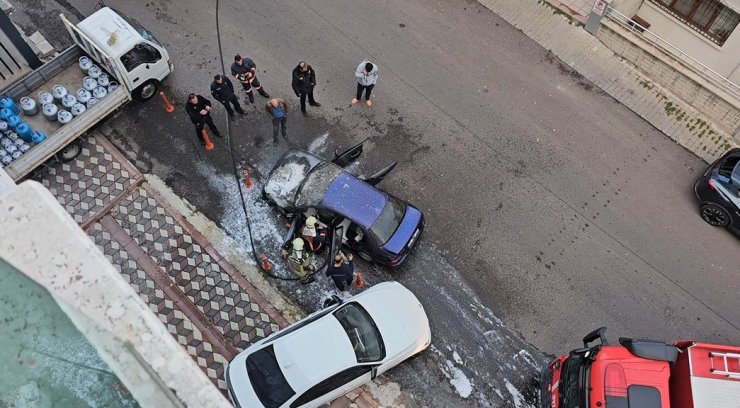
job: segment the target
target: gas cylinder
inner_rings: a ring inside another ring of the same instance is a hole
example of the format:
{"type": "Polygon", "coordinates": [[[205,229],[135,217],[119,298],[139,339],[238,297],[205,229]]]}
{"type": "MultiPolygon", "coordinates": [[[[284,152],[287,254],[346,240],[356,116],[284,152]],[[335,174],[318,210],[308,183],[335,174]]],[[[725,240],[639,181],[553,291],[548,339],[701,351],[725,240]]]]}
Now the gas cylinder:
{"type": "Polygon", "coordinates": [[[8,154],[6,150],[5,152],[5,149],[0,147],[0,158],[7,156],[9,156],[9,152],[8,154]]]}
{"type": "Polygon", "coordinates": [[[47,120],[52,121],[57,121],[57,119],[58,107],[53,103],[48,103],[42,106],[42,113],[47,120]]]}
{"type": "Polygon", "coordinates": [[[5,132],[9,130],[9,128],[6,121],[2,120],[0,120],[0,132],[4,133],[5,132]]]}
{"type": "Polygon", "coordinates": [[[111,80],[107,88],[108,93],[111,93],[116,90],[118,86],[119,86],[117,82],[111,80]]]}
{"type": "Polygon", "coordinates": [[[46,91],[42,91],[37,94],[37,96],[39,101],[39,105],[43,107],[43,105],[50,103],[54,101],[52,94],[46,91]]]}
{"type": "Polygon", "coordinates": [[[24,143],[19,146],[18,147],[21,153],[24,153],[31,149],[29,144],[24,142],[24,143]]]}
{"type": "Polygon", "coordinates": [[[97,81],[99,86],[107,87],[109,85],[110,81],[108,75],[104,73],[102,73],[98,76],[97,81]]]}
{"type": "Polygon", "coordinates": [[[4,147],[5,149],[9,154],[11,154],[16,151],[17,151],[17,147],[12,143],[4,147]]]}
{"type": "Polygon", "coordinates": [[[32,141],[34,144],[38,144],[40,143],[46,139],[46,137],[45,133],[37,131],[34,131],[32,137],[32,141]]]}
{"type": "Polygon", "coordinates": [[[14,144],[13,140],[12,140],[8,138],[4,138],[0,139],[0,144],[3,148],[7,148],[9,146],[14,144]]]}
{"type": "Polygon", "coordinates": [[[20,99],[20,105],[21,109],[25,115],[32,116],[37,114],[39,110],[38,105],[34,99],[27,96],[20,99]]]}
{"type": "Polygon", "coordinates": [[[62,99],[62,105],[66,108],[71,108],[76,102],[77,104],[77,99],[74,95],[70,94],[66,94],[62,99]]]}
{"type": "Polygon", "coordinates": [[[9,109],[14,115],[16,115],[20,112],[18,107],[13,100],[13,99],[5,95],[1,96],[0,97],[0,107],[9,109]]]}
{"type": "Polygon", "coordinates": [[[12,129],[14,130],[18,127],[17,126],[24,122],[17,116],[13,115],[7,119],[8,126],[12,129]]]}
{"type": "Polygon", "coordinates": [[[14,131],[10,130],[6,133],[6,137],[11,140],[14,141],[18,139],[19,137],[17,133],[14,131]]]}
{"type": "Polygon", "coordinates": [[[18,147],[20,150],[20,146],[26,143],[23,139],[19,138],[15,140],[14,141],[14,145],[15,145],[17,149],[18,147]]]}
{"type": "Polygon", "coordinates": [[[58,111],[57,116],[57,121],[61,124],[63,125],[68,123],[73,119],[73,115],[68,111],[62,109],[58,111]]]}
{"type": "Polygon", "coordinates": [[[97,80],[94,79],[88,76],[83,79],[83,88],[90,92],[98,86],[97,80]]]}
{"type": "Polygon", "coordinates": [[[67,88],[62,85],[57,84],[53,86],[52,90],[52,94],[55,99],[59,101],[61,101],[64,96],[68,94],[67,88]]]}
{"type": "Polygon", "coordinates": [[[91,60],[86,56],[81,56],[79,59],[79,66],[82,71],[86,73],[93,64],[91,60]]]}
{"type": "Polygon", "coordinates": [[[11,157],[15,160],[21,157],[23,153],[23,152],[19,151],[21,150],[16,149],[15,151],[11,153],[11,157]]]}
{"type": "Polygon", "coordinates": [[[5,120],[6,122],[8,118],[15,115],[13,113],[10,109],[6,108],[0,108],[0,120],[5,120]]]}
{"type": "Polygon", "coordinates": [[[77,101],[84,104],[87,103],[92,96],[90,92],[88,90],[81,88],[82,89],[78,89],[76,93],[77,101]]]}
{"type": "Polygon", "coordinates": [[[30,142],[33,131],[26,123],[21,123],[16,127],[15,131],[19,137],[16,141],[17,144],[19,139],[28,142],[30,142]]]}
{"type": "Polygon", "coordinates": [[[0,162],[2,162],[3,166],[6,166],[12,163],[12,157],[7,151],[5,156],[0,156],[0,162]]]}
{"type": "Polygon", "coordinates": [[[86,109],[85,105],[79,102],[78,102],[73,105],[71,109],[71,113],[75,116],[79,116],[80,114],[84,113],[86,109]]]}
{"type": "Polygon", "coordinates": [[[103,98],[107,95],[107,89],[101,86],[97,86],[93,91],[93,97],[94,97],[99,100],[103,98]]]}
{"type": "Polygon", "coordinates": [[[99,66],[92,64],[94,65],[91,65],[87,72],[90,77],[94,79],[97,79],[102,72],[102,71],[99,66]]]}
{"type": "Polygon", "coordinates": [[[91,97],[87,102],[86,106],[87,106],[88,110],[89,109],[93,106],[98,102],[98,99],[91,97]]]}

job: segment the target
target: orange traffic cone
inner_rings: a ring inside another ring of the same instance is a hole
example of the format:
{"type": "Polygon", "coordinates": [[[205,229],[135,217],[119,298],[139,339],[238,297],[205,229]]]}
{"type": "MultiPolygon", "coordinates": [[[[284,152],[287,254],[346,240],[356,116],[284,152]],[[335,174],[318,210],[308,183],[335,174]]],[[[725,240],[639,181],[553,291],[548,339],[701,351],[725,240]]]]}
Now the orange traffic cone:
{"type": "Polygon", "coordinates": [[[361,279],[361,275],[360,271],[357,271],[356,274],[356,278],[354,282],[354,287],[358,289],[359,289],[363,288],[364,284],[364,282],[362,278],[361,279]]]}
{"type": "Polygon", "coordinates": [[[173,106],[169,101],[167,97],[164,93],[165,92],[160,92],[160,96],[163,101],[165,109],[166,112],[170,113],[174,111],[174,107],[173,106]]]}
{"type": "Polygon", "coordinates": [[[262,254],[261,254],[259,259],[260,259],[262,267],[263,271],[267,271],[271,270],[272,266],[271,264],[264,253],[262,254]]]}
{"type": "Polygon", "coordinates": [[[245,180],[245,185],[247,189],[251,189],[253,186],[253,184],[250,177],[247,169],[244,169],[243,172],[243,176],[245,180]]]}
{"type": "Polygon", "coordinates": [[[202,129],[202,135],[205,141],[205,149],[207,150],[211,150],[215,147],[213,143],[211,142],[209,137],[208,134],[205,129],[202,129]]]}

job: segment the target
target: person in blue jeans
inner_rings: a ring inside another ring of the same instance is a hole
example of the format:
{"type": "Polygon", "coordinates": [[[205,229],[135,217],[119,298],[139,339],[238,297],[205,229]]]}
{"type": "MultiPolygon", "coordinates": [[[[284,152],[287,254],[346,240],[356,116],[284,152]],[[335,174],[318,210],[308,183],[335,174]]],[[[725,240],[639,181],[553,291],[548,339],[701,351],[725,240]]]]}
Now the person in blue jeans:
{"type": "Polygon", "coordinates": [[[273,98],[268,101],[265,106],[266,112],[271,116],[273,125],[273,145],[278,146],[278,128],[281,128],[283,138],[287,139],[287,120],[288,106],[283,98],[273,98]]]}

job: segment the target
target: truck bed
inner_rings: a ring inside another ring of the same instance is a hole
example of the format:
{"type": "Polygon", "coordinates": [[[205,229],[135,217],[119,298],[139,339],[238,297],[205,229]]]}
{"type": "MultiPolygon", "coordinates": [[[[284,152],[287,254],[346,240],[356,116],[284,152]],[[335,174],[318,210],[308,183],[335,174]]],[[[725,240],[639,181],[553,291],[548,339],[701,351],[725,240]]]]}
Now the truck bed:
{"type": "MultiPolygon", "coordinates": [[[[67,124],[63,126],[56,122],[46,120],[41,111],[41,106],[37,115],[27,116],[21,112],[19,116],[34,130],[43,131],[48,138],[38,145],[34,146],[22,156],[4,168],[8,175],[17,181],[37,167],[111,113],[130,100],[130,96],[120,85],[114,92],[110,93],[91,108],[67,124]]],[[[52,87],[57,84],[65,86],[69,92],[73,94],[82,87],[82,80],[85,76],[78,66],[78,58],[84,54],[78,46],[73,46],[1,93],[12,97],[18,105],[21,97],[31,95],[38,103],[37,94],[42,91],[51,92],[52,87]]],[[[62,109],[61,104],[56,105],[62,109]]]]}

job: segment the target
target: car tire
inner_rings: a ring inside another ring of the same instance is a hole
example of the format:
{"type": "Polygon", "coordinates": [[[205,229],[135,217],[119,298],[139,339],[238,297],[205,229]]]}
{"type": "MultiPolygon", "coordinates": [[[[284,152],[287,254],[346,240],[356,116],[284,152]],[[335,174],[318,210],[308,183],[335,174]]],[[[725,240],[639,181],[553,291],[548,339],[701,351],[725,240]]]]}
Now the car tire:
{"type": "Polygon", "coordinates": [[[153,98],[156,94],[159,86],[158,81],[154,80],[149,80],[134,90],[133,97],[138,100],[144,102],[149,100],[153,98]]]}
{"type": "Polygon", "coordinates": [[[80,144],[76,140],[66,146],[60,150],[59,155],[59,159],[63,162],[69,162],[75,159],[81,152],[82,148],[80,144]]]}
{"type": "Polygon", "coordinates": [[[374,261],[370,254],[364,251],[358,250],[357,253],[358,256],[362,259],[368,262],[373,263],[374,261]]]}
{"type": "Polygon", "coordinates": [[[701,206],[700,211],[703,220],[709,224],[713,226],[720,227],[727,227],[730,223],[730,214],[723,208],[717,205],[713,204],[705,204],[701,206]]]}

